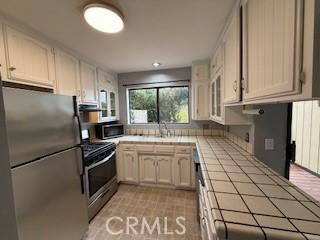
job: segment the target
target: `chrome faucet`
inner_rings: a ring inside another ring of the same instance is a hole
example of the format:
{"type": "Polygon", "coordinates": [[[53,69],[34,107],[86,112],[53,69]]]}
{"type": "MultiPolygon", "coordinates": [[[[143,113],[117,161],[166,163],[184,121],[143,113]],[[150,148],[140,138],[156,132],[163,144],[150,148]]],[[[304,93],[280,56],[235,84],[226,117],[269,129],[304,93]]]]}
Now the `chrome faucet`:
{"type": "Polygon", "coordinates": [[[160,137],[163,137],[161,138],[165,137],[165,133],[164,135],[163,130],[161,127],[161,124],[163,124],[166,130],[166,133],[167,137],[171,136],[171,132],[168,128],[165,122],[163,121],[161,122],[159,122],[159,131],[160,137]]]}

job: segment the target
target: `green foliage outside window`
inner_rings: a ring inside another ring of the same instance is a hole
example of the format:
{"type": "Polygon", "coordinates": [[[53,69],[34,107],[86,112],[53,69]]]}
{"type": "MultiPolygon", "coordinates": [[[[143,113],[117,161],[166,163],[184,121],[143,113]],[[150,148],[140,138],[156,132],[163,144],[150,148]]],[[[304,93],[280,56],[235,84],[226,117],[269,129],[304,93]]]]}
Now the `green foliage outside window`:
{"type": "Polygon", "coordinates": [[[129,90],[129,109],[130,123],[156,123],[160,122],[173,123],[189,123],[189,87],[184,86],[182,87],[170,87],[160,88],[138,89],[133,89],[129,90]]]}

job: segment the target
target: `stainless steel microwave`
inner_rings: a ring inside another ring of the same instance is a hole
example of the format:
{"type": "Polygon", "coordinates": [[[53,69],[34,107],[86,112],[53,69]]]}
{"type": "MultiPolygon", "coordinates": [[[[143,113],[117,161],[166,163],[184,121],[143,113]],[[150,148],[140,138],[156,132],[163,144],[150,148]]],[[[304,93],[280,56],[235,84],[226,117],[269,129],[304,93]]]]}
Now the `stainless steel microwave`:
{"type": "Polygon", "coordinates": [[[95,126],[96,136],[97,138],[102,139],[108,139],[123,136],[124,134],[124,129],[123,124],[117,124],[119,123],[112,124],[108,123],[110,124],[99,124],[95,126]]]}

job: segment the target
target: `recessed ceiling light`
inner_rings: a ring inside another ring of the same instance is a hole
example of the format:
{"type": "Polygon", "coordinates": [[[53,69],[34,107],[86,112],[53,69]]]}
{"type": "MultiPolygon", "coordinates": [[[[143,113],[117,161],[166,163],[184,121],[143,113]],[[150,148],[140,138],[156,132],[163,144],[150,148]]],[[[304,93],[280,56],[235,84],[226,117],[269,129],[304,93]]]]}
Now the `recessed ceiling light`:
{"type": "Polygon", "coordinates": [[[160,67],[161,65],[161,63],[159,62],[155,62],[151,65],[153,65],[153,67],[160,67]]]}
{"type": "Polygon", "coordinates": [[[107,33],[116,33],[121,31],[124,27],[124,20],[122,15],[120,11],[117,9],[109,5],[101,3],[92,3],[85,6],[83,12],[84,17],[86,21],[90,26],[99,31],[107,33]]]}

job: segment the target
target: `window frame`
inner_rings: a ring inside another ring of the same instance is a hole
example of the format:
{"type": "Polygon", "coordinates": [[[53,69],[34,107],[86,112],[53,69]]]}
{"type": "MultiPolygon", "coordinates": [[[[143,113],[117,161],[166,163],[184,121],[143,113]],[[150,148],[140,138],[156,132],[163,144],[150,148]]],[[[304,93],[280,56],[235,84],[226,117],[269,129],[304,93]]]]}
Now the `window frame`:
{"type": "Polygon", "coordinates": [[[178,88],[187,87],[188,89],[188,98],[187,96],[188,102],[188,122],[180,123],[165,122],[165,124],[176,125],[185,125],[190,124],[190,119],[191,115],[190,110],[190,85],[179,85],[175,86],[166,86],[150,87],[130,88],[127,89],[127,119],[128,125],[156,125],[160,124],[160,120],[159,101],[159,89],[168,88],[178,88]],[[135,90],[145,90],[148,89],[156,89],[156,99],[157,109],[156,107],[157,113],[157,122],[153,123],[131,123],[130,110],[130,91],[135,90]]]}

